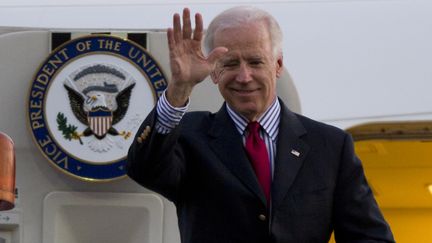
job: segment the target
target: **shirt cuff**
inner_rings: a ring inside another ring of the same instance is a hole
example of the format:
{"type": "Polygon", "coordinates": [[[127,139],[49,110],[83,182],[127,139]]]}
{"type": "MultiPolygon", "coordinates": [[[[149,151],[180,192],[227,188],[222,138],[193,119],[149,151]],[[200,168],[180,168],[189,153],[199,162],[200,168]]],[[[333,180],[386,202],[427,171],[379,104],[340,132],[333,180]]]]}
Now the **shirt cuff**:
{"type": "Polygon", "coordinates": [[[157,132],[162,134],[166,134],[171,132],[180,122],[183,116],[186,112],[189,106],[189,99],[187,103],[184,107],[175,107],[170,104],[169,103],[166,97],[166,89],[160,97],[157,103],[156,109],[157,113],[157,117],[155,127],[157,132]]]}

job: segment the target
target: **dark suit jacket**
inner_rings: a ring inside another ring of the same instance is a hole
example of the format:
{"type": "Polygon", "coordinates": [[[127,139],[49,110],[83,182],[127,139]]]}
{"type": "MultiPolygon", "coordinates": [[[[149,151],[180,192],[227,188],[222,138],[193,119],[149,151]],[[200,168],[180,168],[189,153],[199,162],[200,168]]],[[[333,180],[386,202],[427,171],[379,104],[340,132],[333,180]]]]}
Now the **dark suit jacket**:
{"type": "Polygon", "coordinates": [[[392,233],[382,216],[366,181],[360,161],[354,154],[352,141],[349,135],[338,129],[309,119],[291,112],[282,103],[281,120],[278,138],[274,177],[272,185],[272,203],[270,213],[267,207],[265,198],[245,152],[241,137],[235,127],[224,106],[215,114],[204,112],[191,112],[186,114],[177,128],[167,135],[158,134],[153,127],[156,119],[155,109],[151,112],[138,131],[138,137],[148,125],[152,128],[148,136],[138,143],[136,138],[129,151],[128,158],[128,175],[140,184],[163,195],[176,204],[182,243],[309,243],[327,243],[334,229],[337,242],[393,242],[392,233]]]}

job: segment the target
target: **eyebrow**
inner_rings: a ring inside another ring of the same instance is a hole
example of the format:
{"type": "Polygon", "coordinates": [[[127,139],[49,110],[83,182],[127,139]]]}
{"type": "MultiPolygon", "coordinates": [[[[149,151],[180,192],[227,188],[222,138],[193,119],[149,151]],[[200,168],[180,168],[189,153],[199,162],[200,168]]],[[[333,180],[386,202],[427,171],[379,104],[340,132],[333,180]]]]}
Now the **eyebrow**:
{"type": "Polygon", "coordinates": [[[239,60],[239,58],[237,57],[223,57],[225,58],[221,58],[220,61],[222,63],[235,62],[239,60]]]}
{"type": "Polygon", "coordinates": [[[253,54],[255,55],[252,55],[246,58],[247,59],[262,59],[265,57],[263,55],[259,55],[253,54]]]}
{"type": "MultiPolygon", "coordinates": [[[[220,63],[237,62],[240,60],[238,59],[242,59],[242,58],[238,56],[239,55],[227,55],[223,57],[219,60],[220,63]]],[[[266,58],[262,55],[258,54],[253,53],[255,54],[252,54],[243,58],[244,60],[248,61],[253,60],[262,60],[266,58]]]]}

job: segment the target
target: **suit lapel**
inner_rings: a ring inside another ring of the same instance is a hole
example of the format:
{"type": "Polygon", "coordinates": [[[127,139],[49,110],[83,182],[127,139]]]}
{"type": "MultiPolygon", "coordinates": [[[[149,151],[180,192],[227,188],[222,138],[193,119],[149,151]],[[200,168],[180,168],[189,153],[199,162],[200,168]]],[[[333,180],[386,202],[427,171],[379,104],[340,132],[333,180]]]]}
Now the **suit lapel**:
{"type": "Polygon", "coordinates": [[[297,174],[300,169],[309,150],[309,147],[300,137],[306,133],[306,131],[301,123],[295,115],[284,106],[281,101],[281,117],[278,136],[277,150],[272,188],[272,197],[273,207],[277,207],[283,199],[294,181],[297,174]]]}
{"type": "Polygon", "coordinates": [[[215,120],[210,130],[209,129],[210,140],[209,144],[214,151],[219,157],[222,162],[237,178],[265,204],[266,200],[264,194],[261,190],[253,169],[245,152],[241,136],[236,129],[226,110],[225,105],[216,113],[215,120]]]}

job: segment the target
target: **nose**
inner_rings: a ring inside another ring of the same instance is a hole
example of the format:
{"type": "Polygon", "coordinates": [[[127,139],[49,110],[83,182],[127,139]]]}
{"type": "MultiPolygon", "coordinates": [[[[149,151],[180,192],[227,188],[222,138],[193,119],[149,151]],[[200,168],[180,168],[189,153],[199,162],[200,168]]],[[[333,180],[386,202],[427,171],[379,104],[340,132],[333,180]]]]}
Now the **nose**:
{"type": "Polygon", "coordinates": [[[238,72],[236,76],[236,81],[241,82],[247,83],[248,82],[252,81],[252,71],[250,67],[247,67],[249,66],[245,64],[241,64],[238,70],[238,72]]]}

